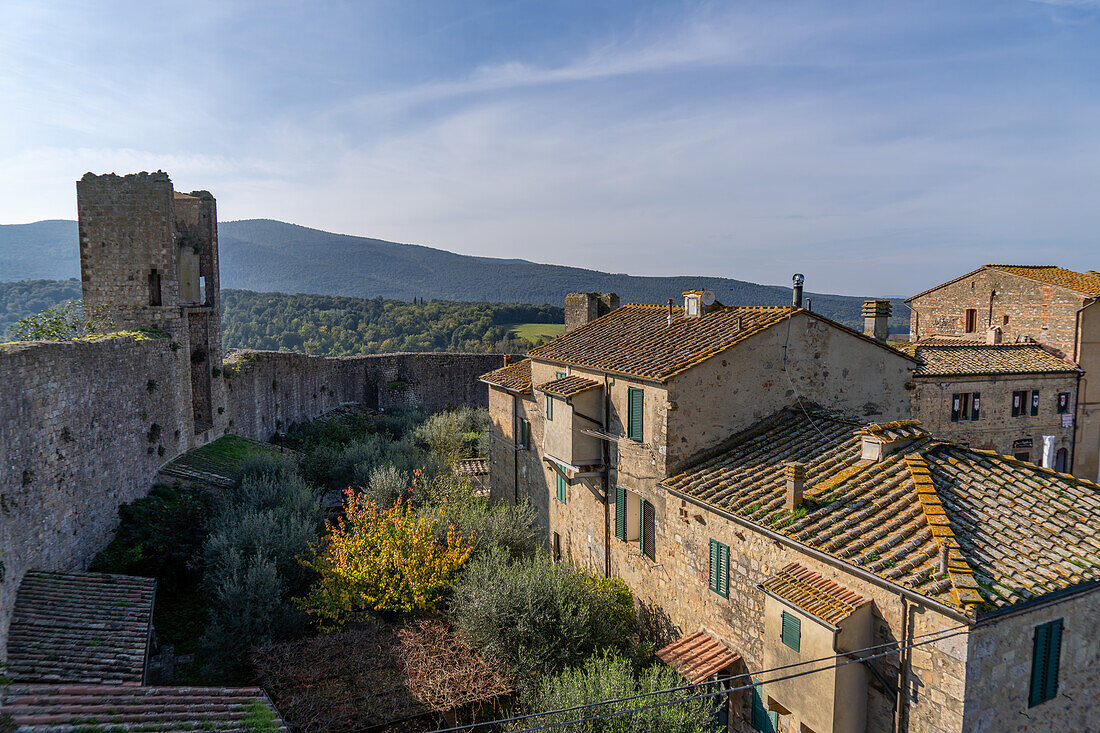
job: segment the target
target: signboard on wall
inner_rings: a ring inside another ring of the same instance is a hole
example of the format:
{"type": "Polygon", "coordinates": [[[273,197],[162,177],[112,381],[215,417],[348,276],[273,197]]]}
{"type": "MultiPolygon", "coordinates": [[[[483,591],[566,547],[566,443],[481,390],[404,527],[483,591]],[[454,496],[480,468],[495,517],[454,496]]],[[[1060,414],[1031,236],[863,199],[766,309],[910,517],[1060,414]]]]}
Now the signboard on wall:
{"type": "Polygon", "coordinates": [[[1065,413],[1061,415],[1062,421],[1062,427],[1066,428],[1074,426],[1074,414],[1070,413],[1065,413]]]}

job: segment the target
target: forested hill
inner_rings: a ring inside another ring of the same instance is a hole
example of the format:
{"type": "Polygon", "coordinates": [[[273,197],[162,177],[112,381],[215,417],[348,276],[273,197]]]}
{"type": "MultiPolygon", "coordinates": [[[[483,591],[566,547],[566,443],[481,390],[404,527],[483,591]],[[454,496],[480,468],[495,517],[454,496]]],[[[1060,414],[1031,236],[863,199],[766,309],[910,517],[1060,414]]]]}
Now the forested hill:
{"type": "MultiPolygon", "coordinates": [[[[722,302],[733,305],[773,305],[789,303],[790,295],[787,287],[760,285],[732,279],[695,276],[643,277],[509,259],[473,257],[426,247],[326,232],[271,220],[248,220],[219,223],[221,281],[224,288],[409,300],[420,298],[454,301],[519,303],[561,305],[567,292],[582,291],[617,292],[623,302],[664,303],[669,297],[678,298],[685,289],[712,288],[722,302]]],[[[76,222],[52,220],[22,225],[0,225],[0,282],[35,278],[64,279],[79,276],[76,222]]],[[[809,293],[816,311],[852,326],[859,324],[862,298],[809,293]]],[[[898,301],[892,325],[894,331],[907,331],[907,310],[898,301]]]]}

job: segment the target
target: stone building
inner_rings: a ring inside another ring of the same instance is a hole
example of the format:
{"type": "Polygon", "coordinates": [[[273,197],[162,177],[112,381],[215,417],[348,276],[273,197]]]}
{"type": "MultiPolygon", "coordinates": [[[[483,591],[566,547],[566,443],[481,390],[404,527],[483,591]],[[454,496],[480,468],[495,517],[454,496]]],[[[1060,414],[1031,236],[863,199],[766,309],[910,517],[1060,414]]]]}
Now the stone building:
{"type": "Polygon", "coordinates": [[[977,340],[1012,343],[1035,342],[1078,365],[1082,371],[1073,418],[1075,435],[1070,469],[1074,475],[1094,480],[1100,479],[1100,389],[1089,390],[1090,374],[1100,373],[1100,306],[1095,305],[1100,295],[1100,273],[1093,271],[1082,273],[1054,266],[986,265],[978,269],[913,296],[907,300],[911,308],[910,339],[916,341],[936,336],[952,336],[977,340]]]}
{"type": "MultiPolygon", "coordinates": [[[[1088,727],[1100,653],[1091,641],[1098,629],[1100,487],[996,453],[940,442],[908,417],[917,359],[800,308],[732,308],[686,303],[684,308],[626,305],[530,352],[527,359],[485,375],[493,424],[490,490],[495,502],[531,501],[554,556],[625,581],[635,594],[646,636],[669,644],[658,654],[692,680],[736,687],[721,718],[734,731],[990,731],[1088,727]],[[816,669],[789,680],[773,669],[816,669]]],[[[869,330],[889,312],[871,308],[869,330]]]]}
{"type": "Polygon", "coordinates": [[[1080,369],[1037,344],[989,344],[959,339],[930,338],[897,347],[920,360],[913,379],[911,416],[922,421],[925,428],[939,437],[975,448],[985,449],[1066,472],[1072,463],[1074,443],[1074,417],[1080,369]]]}

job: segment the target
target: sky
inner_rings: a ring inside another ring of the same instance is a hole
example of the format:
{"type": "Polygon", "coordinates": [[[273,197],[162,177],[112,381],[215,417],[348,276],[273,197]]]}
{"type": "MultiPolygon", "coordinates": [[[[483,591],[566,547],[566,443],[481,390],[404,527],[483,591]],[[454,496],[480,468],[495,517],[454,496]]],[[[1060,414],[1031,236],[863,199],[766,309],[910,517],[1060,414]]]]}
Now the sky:
{"type": "Polygon", "coordinates": [[[705,275],[787,285],[793,272],[804,272],[811,291],[864,295],[910,295],[991,261],[1100,269],[1100,0],[713,2],[626,0],[444,0],[103,2],[3,0],[0,4],[0,224],[76,217],[75,182],[82,174],[165,169],[179,190],[209,189],[217,198],[220,219],[271,218],[332,231],[419,244],[474,255],[523,259],[644,275],[705,275]]]}

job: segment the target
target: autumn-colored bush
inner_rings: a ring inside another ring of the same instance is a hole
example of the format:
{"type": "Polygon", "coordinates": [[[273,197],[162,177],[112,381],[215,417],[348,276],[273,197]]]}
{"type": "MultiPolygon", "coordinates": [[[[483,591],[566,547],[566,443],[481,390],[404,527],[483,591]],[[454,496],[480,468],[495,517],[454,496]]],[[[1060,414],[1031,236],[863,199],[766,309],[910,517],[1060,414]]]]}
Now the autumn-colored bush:
{"type": "Polygon", "coordinates": [[[469,557],[472,548],[450,527],[443,542],[436,541],[436,518],[416,514],[402,501],[387,509],[380,508],[365,494],[347,490],[344,516],[329,527],[327,537],[306,564],[322,576],[299,605],[314,617],[322,631],[331,631],[374,614],[394,616],[432,609],[438,604],[456,572],[469,557]]]}

